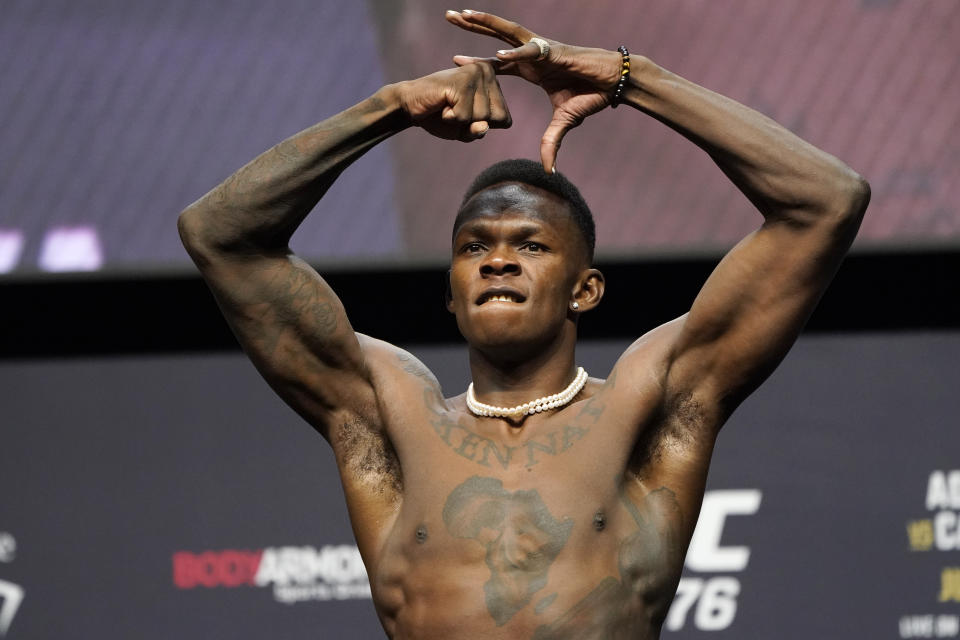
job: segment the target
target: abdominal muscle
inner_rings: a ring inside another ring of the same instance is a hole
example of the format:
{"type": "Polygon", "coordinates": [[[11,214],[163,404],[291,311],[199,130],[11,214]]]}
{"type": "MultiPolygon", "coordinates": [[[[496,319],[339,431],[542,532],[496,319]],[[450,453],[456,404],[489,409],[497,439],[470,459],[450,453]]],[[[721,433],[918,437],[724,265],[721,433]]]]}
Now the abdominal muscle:
{"type": "MultiPolygon", "coordinates": [[[[609,640],[656,637],[659,617],[649,606],[651,593],[645,587],[659,580],[634,580],[637,574],[662,574],[667,560],[654,553],[639,567],[625,546],[637,538],[637,528],[628,511],[616,504],[557,518],[534,491],[505,491],[496,479],[473,477],[462,482],[447,501],[442,513],[431,518],[404,507],[382,549],[375,573],[370,576],[375,604],[388,635],[396,640],[462,639],[609,640]],[[599,523],[594,512],[603,512],[599,523]]],[[[641,545],[655,551],[657,540],[641,545]]]]}

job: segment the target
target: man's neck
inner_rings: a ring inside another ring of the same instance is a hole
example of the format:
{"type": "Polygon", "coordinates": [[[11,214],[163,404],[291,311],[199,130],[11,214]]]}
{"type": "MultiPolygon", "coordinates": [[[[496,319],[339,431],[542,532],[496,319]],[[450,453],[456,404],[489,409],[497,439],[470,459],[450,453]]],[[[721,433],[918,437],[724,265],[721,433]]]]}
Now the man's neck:
{"type": "Polygon", "coordinates": [[[541,397],[558,393],[570,384],[576,373],[575,350],[575,335],[563,338],[548,348],[522,357],[497,357],[473,347],[470,348],[470,365],[475,394],[480,401],[497,406],[516,406],[541,397]]]}

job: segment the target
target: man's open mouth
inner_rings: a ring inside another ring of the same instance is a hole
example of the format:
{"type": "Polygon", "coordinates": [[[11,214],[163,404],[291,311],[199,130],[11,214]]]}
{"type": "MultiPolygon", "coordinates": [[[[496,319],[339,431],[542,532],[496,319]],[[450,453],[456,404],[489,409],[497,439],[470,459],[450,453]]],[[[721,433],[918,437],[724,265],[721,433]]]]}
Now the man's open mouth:
{"type": "Polygon", "coordinates": [[[518,293],[506,291],[489,291],[480,296],[475,304],[482,305],[488,302],[497,302],[520,303],[525,302],[525,297],[518,293]]]}

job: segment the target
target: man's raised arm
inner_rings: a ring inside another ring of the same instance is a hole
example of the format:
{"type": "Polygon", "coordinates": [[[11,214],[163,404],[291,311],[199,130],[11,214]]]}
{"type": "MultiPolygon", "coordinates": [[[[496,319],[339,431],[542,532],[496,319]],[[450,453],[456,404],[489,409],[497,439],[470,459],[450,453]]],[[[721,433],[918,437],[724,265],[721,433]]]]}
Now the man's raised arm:
{"type": "Polygon", "coordinates": [[[806,142],[767,117],[732,100],[674,75],[644,57],[634,56],[630,83],[624,92],[625,102],[659,119],[704,149],[765,218],[761,226],[732,249],[709,277],[686,316],[677,321],[666,388],[677,393],[702,393],[707,401],[716,401],[722,414],[730,412],[769,375],[790,349],[846,254],[858,229],[871,195],[867,182],[839,160],[806,142]]]}
{"type": "Polygon", "coordinates": [[[291,253],[288,244],[291,235],[343,170],[375,145],[409,126],[418,126],[439,137],[469,141],[482,137],[490,127],[508,127],[511,121],[494,73],[489,63],[438,72],[419,79],[387,86],[355,106],[289,138],[254,159],[180,214],[178,225],[185,246],[211,288],[223,312],[248,355],[278,393],[323,434],[333,411],[354,411],[371,404],[372,390],[363,350],[335,293],[311,267],[291,253]]]}
{"type": "MultiPolygon", "coordinates": [[[[447,12],[447,20],[464,29],[503,40],[514,48],[498,51],[495,60],[499,73],[517,75],[543,87],[553,106],[552,118],[541,140],[541,156],[545,170],[552,171],[563,136],[587,117],[608,106],[624,67],[630,70],[620,100],[672,127],[706,152],[764,216],[763,224],[729,253],[707,281],[688,314],[660,329],[646,341],[638,359],[629,351],[618,365],[618,373],[628,374],[634,359],[649,368],[651,343],[663,347],[665,403],[678,396],[698,396],[718,413],[709,421],[717,427],[731,410],[771,372],[790,348],[852,242],[869,199],[869,187],[864,180],[837,159],[807,143],[764,115],[667,71],[642,55],[630,55],[627,67],[618,52],[569,45],[546,39],[547,50],[530,40],[539,36],[520,25],[483,12],[447,12]]],[[[480,59],[459,55],[454,62],[466,64],[480,59]]]]}

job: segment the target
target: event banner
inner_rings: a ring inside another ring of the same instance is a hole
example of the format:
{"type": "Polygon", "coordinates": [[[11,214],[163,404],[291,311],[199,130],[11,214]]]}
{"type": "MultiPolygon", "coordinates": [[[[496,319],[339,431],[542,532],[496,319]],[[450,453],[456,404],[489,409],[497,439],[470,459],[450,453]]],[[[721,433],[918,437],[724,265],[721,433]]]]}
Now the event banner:
{"type": "MultiPolygon", "coordinates": [[[[333,459],[325,442],[272,393],[243,355],[232,353],[13,362],[0,363],[0,487],[0,639],[125,638],[334,638],[341,640],[383,637],[347,516],[333,459]]],[[[735,413],[720,435],[699,520],[663,636],[670,638],[807,640],[811,638],[960,638],[960,397],[957,393],[960,332],[819,335],[803,337],[770,380],[735,413]]],[[[469,379],[465,349],[460,345],[410,347],[437,375],[447,395],[461,394],[469,379]]],[[[623,342],[582,343],[577,360],[594,376],[605,376],[627,344],[623,342]]]]}

